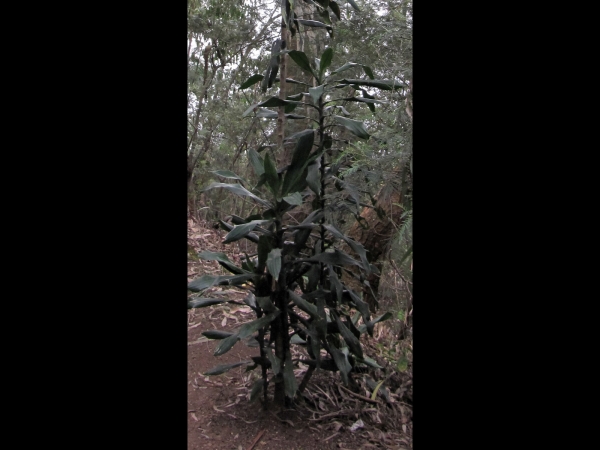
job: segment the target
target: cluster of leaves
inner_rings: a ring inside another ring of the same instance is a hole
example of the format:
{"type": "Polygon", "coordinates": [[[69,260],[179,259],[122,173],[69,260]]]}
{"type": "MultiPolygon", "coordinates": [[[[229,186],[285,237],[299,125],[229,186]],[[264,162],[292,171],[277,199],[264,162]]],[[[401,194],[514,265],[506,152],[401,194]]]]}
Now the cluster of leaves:
{"type": "MultiPolygon", "coordinates": [[[[255,186],[231,171],[214,171],[217,176],[234,181],[229,183],[212,183],[206,190],[218,188],[252,200],[261,208],[261,212],[244,218],[232,216],[233,225],[222,221],[221,226],[228,231],[224,243],[246,239],[256,244],[256,254],[246,255],[240,267],[234,265],[224,253],[204,252],[198,255],[204,259],[215,260],[233,275],[221,276],[205,275],[189,284],[189,290],[201,293],[188,301],[188,308],[206,307],[231,300],[202,297],[202,293],[212,286],[243,286],[250,290],[244,301],[256,314],[256,320],[246,324],[234,333],[216,330],[203,332],[206,337],[221,340],[215,351],[216,356],[223,355],[239,341],[260,348],[260,355],[251,362],[217,366],[206,374],[219,374],[243,364],[248,364],[247,371],[261,366],[262,378],[253,385],[251,399],[257,398],[262,388],[266,400],[267,385],[274,379],[277,397],[278,387],[288,400],[294,398],[298,389],[294,374],[290,345],[302,346],[307,356],[301,361],[310,367],[309,374],[316,368],[339,371],[344,384],[351,383],[351,373],[379,366],[364,353],[359,337],[366,332],[372,336],[375,324],[391,317],[390,312],[374,318],[360,295],[345,284],[340,277],[343,271],[368,286],[367,276],[377,268],[369,263],[364,247],[326,220],[333,207],[326,202],[326,192],[334,188],[353,196],[352,187],[338,179],[339,167],[326,157],[333,141],[330,129],[341,126],[363,140],[371,138],[364,123],[344,116],[346,112],[338,103],[342,101],[354,101],[364,103],[371,107],[378,102],[366,89],[373,88],[392,91],[404,87],[395,80],[377,80],[369,66],[349,62],[329,73],[334,51],[330,47],[312,65],[305,53],[295,50],[282,50],[303,70],[313,76],[316,86],[292,98],[271,97],[248,108],[243,116],[278,117],[269,107],[283,107],[289,118],[297,118],[292,113],[298,105],[307,106],[315,110],[318,127],[306,129],[288,137],[286,141],[296,144],[290,165],[276,168],[276,161],[268,149],[262,157],[258,150],[248,149],[248,157],[259,181],[255,186]],[[284,214],[306,203],[310,205],[312,212],[299,224],[291,225],[284,223],[284,214]],[[353,67],[361,67],[368,78],[342,78],[340,74],[353,67]],[[335,247],[341,241],[345,242],[360,259],[355,258],[335,247]],[[348,86],[363,95],[348,97],[335,95],[348,86]],[[359,267],[359,275],[348,269],[349,265],[359,267]]],[[[239,87],[244,89],[264,79],[264,75],[254,75],[239,87]]]]}

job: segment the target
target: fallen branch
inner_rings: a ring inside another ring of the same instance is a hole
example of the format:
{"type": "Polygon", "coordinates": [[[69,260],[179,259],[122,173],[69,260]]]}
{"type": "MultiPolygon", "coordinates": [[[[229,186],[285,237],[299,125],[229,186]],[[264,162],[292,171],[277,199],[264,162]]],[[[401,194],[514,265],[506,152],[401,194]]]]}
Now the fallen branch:
{"type": "Polygon", "coordinates": [[[265,429],[264,429],[262,430],[261,430],[253,442],[247,450],[252,450],[254,447],[258,442],[261,438],[264,433],[265,433],[265,429]]]}

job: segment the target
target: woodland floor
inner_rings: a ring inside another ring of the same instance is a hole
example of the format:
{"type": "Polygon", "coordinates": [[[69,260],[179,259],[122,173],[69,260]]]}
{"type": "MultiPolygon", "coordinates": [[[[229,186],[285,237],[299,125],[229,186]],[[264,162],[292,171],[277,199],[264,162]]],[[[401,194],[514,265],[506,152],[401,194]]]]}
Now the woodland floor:
{"type": "MultiPolygon", "coordinates": [[[[289,409],[279,410],[270,401],[266,412],[260,400],[248,402],[251,386],[260,374],[260,369],[246,372],[243,365],[221,375],[208,377],[202,374],[215,366],[247,360],[258,355],[258,350],[238,342],[228,353],[216,358],[212,354],[219,341],[206,339],[201,333],[208,330],[232,330],[254,318],[250,308],[232,304],[222,304],[199,309],[191,309],[188,313],[188,450],[222,449],[251,450],[365,449],[369,448],[412,449],[412,369],[404,373],[391,369],[389,363],[381,354],[381,345],[376,347],[377,341],[390,343],[390,330],[378,323],[374,339],[362,341],[369,355],[385,368],[366,374],[357,374],[358,389],[353,393],[345,389],[337,372],[314,371],[302,398],[289,409]],[[372,392],[366,381],[367,376],[378,381],[387,378],[374,402],[367,402],[372,392]]],[[[225,252],[232,261],[239,263],[239,244],[221,245],[225,233],[206,224],[189,220],[188,225],[188,247],[199,252],[205,250],[225,252]]],[[[188,266],[188,277],[190,281],[204,274],[225,274],[216,261],[200,261],[190,256],[188,266]]],[[[243,299],[245,294],[242,290],[210,288],[210,296],[226,295],[231,299],[243,299]]],[[[295,371],[299,384],[307,367],[301,365],[295,371]]]]}

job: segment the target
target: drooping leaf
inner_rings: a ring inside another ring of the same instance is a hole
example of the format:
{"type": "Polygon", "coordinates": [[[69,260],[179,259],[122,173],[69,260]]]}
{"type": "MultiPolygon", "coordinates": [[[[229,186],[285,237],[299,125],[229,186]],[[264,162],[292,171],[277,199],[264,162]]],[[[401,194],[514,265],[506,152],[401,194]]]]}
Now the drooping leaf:
{"type": "Polygon", "coordinates": [[[334,252],[324,252],[307,259],[307,261],[316,262],[320,262],[328,264],[332,264],[340,266],[347,265],[356,265],[361,268],[365,269],[364,268],[361,262],[355,260],[345,253],[339,250],[335,249],[334,252]]]}
{"type": "Polygon", "coordinates": [[[268,255],[272,248],[271,239],[264,235],[261,235],[257,246],[258,260],[258,272],[261,273],[264,269],[268,255]]]}
{"type": "Polygon", "coordinates": [[[336,299],[338,303],[341,303],[343,291],[342,285],[335,271],[331,265],[327,265],[330,279],[331,289],[333,291],[335,291],[336,299]]]}
{"type": "Polygon", "coordinates": [[[204,290],[216,284],[219,276],[215,276],[206,274],[188,284],[188,289],[195,292],[199,292],[204,290]]]}
{"type": "Polygon", "coordinates": [[[302,196],[299,192],[295,192],[293,193],[288,195],[284,197],[283,198],[284,201],[291,205],[301,205],[302,203],[302,196]]]}
{"type": "Polygon", "coordinates": [[[239,366],[246,365],[247,365],[253,362],[249,360],[245,361],[243,361],[230,364],[220,365],[215,367],[204,373],[204,375],[219,375],[239,366]]]}
{"type": "MultiPolygon", "coordinates": [[[[351,288],[347,288],[345,292],[350,296],[350,300],[361,314],[365,321],[370,321],[370,313],[369,309],[368,304],[361,299],[351,288]]],[[[362,331],[359,326],[359,330],[362,334],[364,332],[364,328],[362,331]]]]}
{"type": "Polygon", "coordinates": [[[359,7],[357,5],[354,0],[346,0],[346,2],[351,4],[351,5],[356,11],[360,11],[359,7]]]}
{"type": "Polygon", "coordinates": [[[271,348],[267,347],[265,350],[265,354],[266,354],[268,359],[271,363],[272,370],[275,375],[279,373],[281,368],[281,360],[273,354],[271,348]]]}
{"type": "Polygon", "coordinates": [[[343,101],[360,102],[364,103],[377,104],[377,103],[382,104],[386,104],[389,102],[379,100],[366,98],[362,97],[349,97],[347,98],[342,98],[333,100],[336,101],[343,101]]]}
{"type": "Polygon", "coordinates": [[[217,170],[210,172],[224,178],[235,179],[242,181],[245,185],[246,184],[248,183],[241,177],[240,177],[233,172],[228,170],[217,170]]]}
{"type": "Polygon", "coordinates": [[[308,58],[304,52],[296,50],[289,51],[290,58],[303,70],[311,74],[317,78],[313,71],[308,58]]]}
{"type": "Polygon", "coordinates": [[[311,304],[301,297],[292,291],[288,290],[289,295],[294,304],[295,304],[303,311],[307,313],[312,317],[317,319],[320,317],[318,313],[316,305],[311,304]]]}
{"type": "Polygon", "coordinates": [[[271,158],[269,153],[266,153],[264,161],[264,166],[267,183],[272,192],[275,197],[277,197],[279,192],[280,182],[279,175],[277,174],[277,170],[271,158]]]}
{"type": "Polygon", "coordinates": [[[315,104],[318,104],[319,99],[322,95],[324,91],[324,85],[319,85],[321,86],[313,87],[309,88],[309,92],[315,104]]]}
{"type": "Polygon", "coordinates": [[[243,339],[249,336],[261,328],[265,327],[269,323],[275,319],[281,312],[277,310],[251,322],[245,324],[239,329],[238,334],[239,338],[243,339]]]}
{"type": "Polygon", "coordinates": [[[337,16],[338,20],[341,20],[341,12],[339,6],[334,0],[330,0],[329,2],[329,6],[335,15],[337,16]]]}
{"type": "Polygon", "coordinates": [[[241,90],[245,89],[253,85],[262,80],[263,80],[264,76],[265,75],[260,74],[257,74],[253,75],[241,85],[238,89],[241,90]]]}
{"type": "Polygon", "coordinates": [[[253,309],[256,309],[256,306],[257,304],[255,295],[251,292],[249,292],[243,300],[245,304],[246,304],[253,309]]]}
{"type": "Polygon", "coordinates": [[[359,330],[362,334],[365,330],[370,334],[368,335],[373,336],[373,329],[375,324],[382,321],[386,320],[392,317],[392,313],[388,312],[386,312],[386,313],[372,320],[366,322],[366,324],[363,324],[358,327],[359,330]]]}
{"type": "Polygon", "coordinates": [[[351,119],[336,115],[333,115],[334,119],[340,124],[342,125],[351,132],[357,136],[364,139],[369,139],[370,135],[367,131],[363,122],[351,119]]]}
{"type": "Polygon", "coordinates": [[[262,158],[255,149],[250,149],[246,152],[248,153],[248,157],[254,169],[256,176],[261,176],[264,172],[264,163],[262,158]]]}
{"type": "Polygon", "coordinates": [[[263,389],[264,384],[264,380],[260,379],[259,379],[254,382],[254,383],[251,390],[250,399],[250,403],[254,402],[258,397],[259,399],[259,395],[263,389]]]}
{"type": "Polygon", "coordinates": [[[248,272],[234,265],[225,254],[221,252],[216,252],[204,251],[197,255],[202,259],[207,260],[216,260],[220,265],[224,267],[231,272],[235,274],[242,274],[248,272]]]}
{"type": "Polygon", "coordinates": [[[368,275],[370,272],[370,265],[367,257],[365,248],[359,243],[348,237],[333,225],[329,224],[325,224],[324,228],[334,235],[336,237],[345,241],[351,248],[360,258],[364,268],[368,275]]]}
{"type": "Polygon", "coordinates": [[[319,158],[312,163],[313,164],[308,165],[308,173],[306,179],[306,181],[311,190],[318,196],[320,195],[320,172],[319,170],[321,165],[319,158]]]}
{"type": "Polygon", "coordinates": [[[312,129],[308,129],[299,134],[295,149],[290,166],[291,166],[286,173],[283,182],[281,195],[286,196],[297,183],[305,171],[308,162],[307,160],[313,145],[314,139],[314,132],[312,129]]]}
{"type": "Polygon", "coordinates": [[[227,338],[228,337],[233,335],[234,333],[218,330],[208,330],[210,331],[205,331],[201,334],[210,339],[218,339],[218,340],[227,338]]]}
{"type": "Polygon", "coordinates": [[[332,105],[334,106],[329,106],[324,109],[325,112],[329,112],[329,110],[335,110],[336,108],[340,109],[340,110],[344,115],[349,116],[350,114],[343,106],[339,105],[332,105]]]}
{"type": "Polygon", "coordinates": [[[280,59],[279,53],[281,49],[281,39],[277,39],[272,43],[271,53],[271,57],[268,70],[269,76],[268,87],[271,87],[277,75],[279,67],[280,59]]]}
{"type": "Polygon", "coordinates": [[[227,302],[229,300],[225,299],[203,298],[198,298],[188,301],[187,305],[187,309],[207,307],[213,305],[227,302]]]}
{"type": "Polygon", "coordinates": [[[378,364],[377,363],[376,361],[369,357],[365,355],[363,355],[362,360],[359,360],[359,362],[363,363],[370,366],[378,369],[382,369],[383,367],[378,364]]]}
{"type": "Polygon", "coordinates": [[[225,244],[236,241],[244,237],[253,230],[258,225],[271,222],[267,220],[253,220],[251,222],[239,225],[237,225],[227,234],[223,244],[225,244]]]}
{"type": "Polygon", "coordinates": [[[188,290],[195,292],[200,292],[214,285],[229,285],[236,286],[242,284],[248,280],[252,279],[255,275],[251,273],[244,273],[246,274],[220,276],[204,275],[200,278],[193,281],[188,284],[188,290]]]}
{"type": "Polygon", "coordinates": [[[264,101],[257,104],[252,105],[243,113],[242,117],[246,117],[254,111],[259,111],[259,108],[264,107],[276,107],[290,105],[296,105],[302,102],[288,100],[284,100],[277,97],[271,97],[264,101]]]}
{"type": "Polygon", "coordinates": [[[302,345],[306,344],[307,342],[301,338],[298,334],[295,334],[291,337],[290,342],[291,344],[302,345]]]}
{"type": "Polygon", "coordinates": [[[294,373],[293,368],[293,364],[290,351],[288,350],[286,354],[284,365],[283,375],[284,385],[284,390],[285,394],[288,398],[293,399],[295,395],[297,388],[297,384],[294,373]]]}
{"type": "MultiPolygon", "coordinates": [[[[296,84],[301,85],[308,86],[312,86],[308,84],[300,81],[295,80],[291,78],[286,78],[286,83],[296,84]]],[[[278,77],[275,81],[275,82],[279,82],[280,80],[278,77]]]]}
{"type": "Polygon", "coordinates": [[[271,118],[275,119],[278,117],[278,113],[272,110],[265,108],[259,108],[256,114],[256,117],[263,118],[271,118]]]}
{"type": "Polygon", "coordinates": [[[333,308],[330,312],[333,316],[340,331],[340,333],[351,351],[356,355],[361,358],[363,358],[363,353],[362,348],[359,341],[356,337],[346,326],[341,320],[333,308]]]}
{"type": "Polygon", "coordinates": [[[321,77],[325,71],[331,64],[333,57],[333,49],[331,48],[327,48],[323,53],[321,57],[319,71],[321,77]]]}
{"type": "Polygon", "coordinates": [[[328,336],[329,348],[330,352],[341,375],[343,383],[347,386],[349,381],[348,376],[351,370],[351,366],[348,360],[346,355],[336,347],[333,341],[330,336],[328,336]]]}
{"type": "Polygon", "coordinates": [[[323,28],[331,28],[330,26],[322,22],[318,21],[301,19],[296,19],[298,20],[296,21],[305,26],[323,28]]]}
{"type": "Polygon", "coordinates": [[[213,183],[206,188],[202,190],[205,191],[216,188],[224,188],[231,191],[237,195],[243,196],[247,196],[253,199],[259,203],[267,207],[272,207],[272,205],[267,201],[257,196],[246,189],[242,186],[238,184],[213,183]]]}
{"type": "Polygon", "coordinates": [[[361,66],[361,64],[359,64],[352,62],[348,62],[332,72],[331,75],[338,73],[339,73],[354,67],[361,66]]]}
{"type": "Polygon", "coordinates": [[[270,251],[267,258],[266,264],[270,274],[272,275],[275,280],[278,280],[279,275],[281,268],[281,248],[275,248],[270,251]]]}
{"type": "Polygon", "coordinates": [[[380,89],[385,90],[389,90],[402,89],[406,87],[403,83],[395,80],[374,80],[346,79],[341,79],[338,83],[346,85],[353,85],[374,87],[380,89]]]}
{"type": "MultiPolygon", "coordinates": [[[[223,220],[219,220],[219,222],[221,226],[224,230],[229,232],[233,230],[234,226],[222,221],[223,220]]],[[[249,233],[245,236],[245,238],[250,240],[251,242],[258,243],[258,236],[254,233],[249,233]]]]}
{"type": "Polygon", "coordinates": [[[363,69],[366,75],[372,80],[374,79],[374,75],[371,68],[369,66],[363,65],[363,69]]]}
{"type": "Polygon", "coordinates": [[[234,334],[222,340],[221,341],[215,350],[214,355],[215,356],[219,356],[225,353],[231,349],[239,339],[238,335],[234,334]]]}
{"type": "Polygon", "coordinates": [[[256,300],[261,309],[268,313],[276,310],[275,306],[271,300],[270,296],[262,296],[260,297],[256,297],[256,300]]]}
{"type": "Polygon", "coordinates": [[[250,337],[244,342],[246,346],[247,346],[251,348],[257,348],[261,345],[255,337],[250,337]]]}

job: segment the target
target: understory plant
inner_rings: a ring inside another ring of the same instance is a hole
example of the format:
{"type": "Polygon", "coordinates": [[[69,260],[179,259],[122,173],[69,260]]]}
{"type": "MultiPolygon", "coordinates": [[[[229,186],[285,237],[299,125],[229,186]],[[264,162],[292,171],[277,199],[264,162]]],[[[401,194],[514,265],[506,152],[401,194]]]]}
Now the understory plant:
{"type": "MultiPolygon", "coordinates": [[[[248,371],[260,368],[261,376],[253,385],[250,397],[252,401],[262,394],[267,405],[267,387],[273,382],[275,403],[288,405],[305,387],[315,369],[339,371],[343,384],[352,385],[354,373],[380,367],[363,349],[360,338],[365,332],[372,336],[375,324],[390,317],[390,312],[373,318],[366,303],[362,299],[362,294],[350,288],[343,280],[342,274],[355,279],[368,289],[368,276],[377,270],[369,261],[364,247],[347,236],[331,222],[332,212],[341,207],[352,209],[358,214],[359,201],[356,189],[339,177],[340,165],[331,155],[336,148],[338,127],[343,127],[363,140],[371,137],[363,122],[348,118],[349,113],[340,102],[364,102],[372,111],[378,100],[367,91],[374,89],[391,90],[403,88],[396,80],[376,80],[370,67],[350,62],[329,72],[334,50],[330,48],[312,62],[303,51],[281,49],[278,56],[284,53],[315,80],[305,92],[284,98],[272,97],[249,107],[244,116],[255,114],[259,117],[277,118],[277,113],[268,107],[284,107],[287,119],[309,119],[315,126],[289,136],[284,142],[295,144],[290,163],[277,168],[272,146],[248,150],[247,155],[259,182],[254,186],[231,171],[221,170],[213,173],[231,181],[211,183],[206,189],[224,189],[255,202],[261,211],[244,218],[232,215],[232,224],[220,221],[227,233],[224,244],[246,239],[256,245],[255,253],[245,255],[239,268],[224,253],[204,251],[198,257],[207,260],[215,260],[232,274],[219,276],[206,274],[188,284],[188,289],[198,294],[188,299],[188,308],[199,308],[226,302],[240,303],[231,299],[206,297],[204,292],[212,286],[240,287],[248,291],[243,302],[255,312],[257,318],[233,332],[210,330],[203,332],[206,337],[220,340],[214,355],[223,355],[239,342],[259,348],[259,355],[248,361],[216,366],[205,374],[214,376],[245,364],[248,371]],[[291,224],[285,220],[287,213],[304,205],[309,215],[300,223],[291,224]],[[366,79],[343,78],[340,74],[352,68],[363,68],[366,79]],[[309,367],[299,386],[294,375],[294,368],[300,361],[309,367]],[[346,202],[329,201],[331,191],[345,193],[346,202]],[[292,359],[292,346],[302,347],[304,357],[292,359]],[[292,114],[297,106],[313,111],[307,115],[292,114]],[[353,256],[339,248],[341,243],[352,250],[353,256]]],[[[265,79],[265,75],[254,75],[239,87],[244,89],[265,79]]]]}

